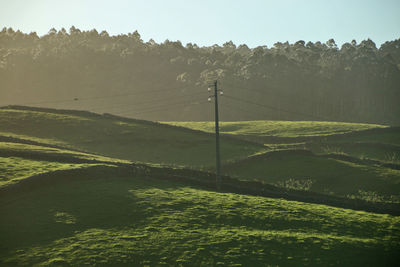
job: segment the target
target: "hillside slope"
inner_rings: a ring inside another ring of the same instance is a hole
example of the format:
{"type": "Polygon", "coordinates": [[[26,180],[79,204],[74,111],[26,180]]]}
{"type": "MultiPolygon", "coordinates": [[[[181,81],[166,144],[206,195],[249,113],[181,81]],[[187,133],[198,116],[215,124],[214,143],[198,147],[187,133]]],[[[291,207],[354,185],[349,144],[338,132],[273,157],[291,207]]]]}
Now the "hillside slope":
{"type": "MultiPolygon", "coordinates": [[[[85,112],[22,108],[7,108],[0,111],[0,266],[79,266],[83,265],[110,266],[166,266],[170,265],[241,266],[287,265],[296,266],[335,265],[339,266],[394,265],[399,261],[400,237],[400,217],[287,200],[281,198],[304,199],[314,203],[329,203],[329,198],[339,206],[349,203],[359,209],[361,204],[378,212],[392,211],[399,213],[395,205],[373,205],[360,201],[350,202],[321,195],[281,189],[267,185],[275,194],[275,198],[252,196],[251,188],[243,195],[243,187],[235,188],[225,182],[225,192],[215,191],[213,174],[194,170],[159,167],[160,163],[177,164],[199,168],[198,162],[214,163],[209,151],[214,151],[214,136],[205,133],[147,122],[85,112]],[[191,172],[201,174],[214,183],[211,187],[190,177],[191,172]],[[153,168],[134,165],[137,160],[157,167],[153,168]]],[[[273,179],[274,174],[305,176],[322,161],[323,165],[315,174],[326,186],[327,176],[323,166],[342,164],[316,155],[293,158],[291,151],[277,151],[278,158],[269,158],[259,153],[273,148],[225,137],[224,156],[230,156],[225,164],[234,173],[244,171],[243,176],[251,180],[264,174],[273,179]],[[250,164],[260,163],[263,169],[259,170],[257,166],[243,167],[246,162],[250,164]],[[309,163],[301,168],[294,168],[302,160],[309,163]],[[282,153],[289,153],[283,159],[278,157],[282,153]],[[271,161],[264,166],[264,159],[271,161]],[[254,152],[260,155],[250,157],[254,152]],[[270,169],[273,164],[276,172],[270,169]]],[[[349,166],[356,175],[365,174],[371,183],[371,169],[349,166]]],[[[346,187],[340,181],[352,181],[346,176],[334,185],[346,187]]],[[[390,184],[392,190],[397,190],[396,184],[390,184]]]]}
{"type": "Polygon", "coordinates": [[[253,180],[254,179],[286,188],[291,188],[301,190],[312,191],[325,194],[336,195],[353,198],[358,197],[371,201],[384,201],[400,203],[400,170],[390,168],[376,165],[369,165],[362,162],[352,162],[347,158],[333,155],[321,156],[317,155],[305,150],[283,150],[270,152],[251,157],[237,162],[225,165],[221,171],[227,175],[241,179],[253,180]]]}
{"type": "Polygon", "coordinates": [[[6,194],[0,194],[0,237],[0,264],[7,266],[15,265],[30,266],[37,264],[41,266],[92,265],[100,266],[165,265],[249,266],[282,265],[302,266],[326,265],[347,266],[376,265],[389,265],[397,263],[400,240],[400,218],[396,217],[329,207],[321,205],[210,191],[200,187],[186,186],[179,183],[152,179],[139,176],[135,178],[127,173],[117,172],[110,166],[97,171],[87,172],[79,177],[68,177],[68,173],[63,175],[65,179],[52,178],[50,183],[39,183],[25,191],[23,187],[6,194]]]}
{"type": "MultiPolygon", "coordinates": [[[[20,107],[8,107],[0,109],[0,136],[17,138],[54,145],[120,159],[157,164],[177,165],[198,168],[207,168],[215,164],[215,139],[212,135],[196,131],[148,122],[107,115],[102,115],[86,112],[20,107]]],[[[240,159],[264,150],[263,146],[230,138],[225,138],[221,146],[221,150],[224,155],[223,161],[228,161],[240,159]]]]}
{"type": "Polygon", "coordinates": [[[14,142],[0,142],[0,189],[11,185],[15,185],[28,178],[42,174],[58,171],[84,169],[99,166],[111,166],[117,164],[126,164],[130,162],[101,156],[57,148],[14,142]]]}
{"type": "MultiPolygon", "coordinates": [[[[221,139],[222,169],[225,174],[241,179],[251,180],[255,179],[280,186],[348,197],[399,203],[399,194],[400,174],[399,170],[378,166],[374,162],[370,163],[349,161],[345,156],[340,159],[319,156],[319,154],[342,152],[341,148],[351,155],[367,154],[372,158],[383,160],[389,155],[400,155],[396,142],[400,135],[392,129],[378,125],[320,122],[275,122],[260,121],[228,124],[221,127],[226,131],[230,130],[234,136],[240,132],[239,140],[226,135],[221,139]],[[275,143],[263,145],[240,140],[244,134],[251,137],[275,137],[275,143]],[[290,149],[294,151],[277,154],[271,157],[253,156],[261,155],[267,151],[271,152],[290,149]],[[296,152],[296,148],[308,148],[318,154],[312,155],[301,155],[296,152]],[[278,143],[287,141],[291,137],[291,143],[278,143]],[[308,138],[306,142],[296,138],[308,138]],[[370,139],[381,143],[371,143],[370,139]]],[[[213,135],[184,128],[107,115],[101,115],[87,112],[21,107],[0,108],[0,155],[26,158],[24,164],[28,164],[29,155],[35,154],[35,159],[49,160],[49,155],[55,157],[57,161],[65,163],[91,163],[130,162],[187,167],[213,170],[215,162],[215,140],[213,135]],[[74,156],[79,161],[62,158],[74,156]]],[[[201,125],[200,129],[206,130],[211,124],[193,123],[193,125],[201,125]]],[[[14,180],[3,177],[4,183],[8,183],[14,180]]],[[[20,160],[16,159],[10,163],[16,166],[20,160]]],[[[12,159],[2,160],[6,163],[12,159]]]]}
{"type": "MultiPolygon", "coordinates": [[[[248,121],[220,122],[220,133],[243,136],[286,137],[290,138],[307,137],[328,136],[338,134],[342,134],[370,129],[381,128],[386,128],[387,126],[375,124],[356,123],[334,122],[306,121],[277,121],[260,120],[256,121],[248,121]]],[[[179,126],[211,133],[214,132],[214,122],[162,122],[170,125],[179,126]]]]}
{"type": "MultiPolygon", "coordinates": [[[[400,159],[400,128],[369,124],[332,122],[294,121],[245,121],[241,122],[221,122],[221,132],[227,136],[257,142],[265,145],[267,152],[223,165],[222,169],[223,173],[240,179],[261,181],[283,187],[354,198],[360,198],[374,202],[400,202],[400,159]]],[[[169,124],[209,132],[213,131],[214,124],[210,122],[165,122],[169,124]]]]}

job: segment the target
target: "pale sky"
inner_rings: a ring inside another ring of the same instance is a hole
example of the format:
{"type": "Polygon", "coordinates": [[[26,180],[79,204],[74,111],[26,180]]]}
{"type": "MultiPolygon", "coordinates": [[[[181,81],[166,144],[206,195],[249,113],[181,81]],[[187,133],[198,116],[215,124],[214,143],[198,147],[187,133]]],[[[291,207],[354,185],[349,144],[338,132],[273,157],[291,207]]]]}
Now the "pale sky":
{"type": "Polygon", "coordinates": [[[82,30],[96,29],[100,31],[105,30],[111,35],[133,32],[137,29],[145,42],[151,38],[158,42],[166,40],[179,40],[184,44],[191,42],[201,46],[217,44],[221,45],[230,39],[237,45],[245,43],[251,47],[263,45],[271,46],[275,43],[288,41],[292,43],[299,40],[324,42],[333,37],[338,45],[353,40],[361,41],[370,37],[378,46],[383,42],[400,38],[400,0],[245,0],[193,0],[116,0],[110,1],[90,0],[0,0],[0,28],[9,27],[27,33],[34,31],[41,35],[46,34],[52,26],[58,30],[63,27],[68,30],[73,25],[82,30]]]}

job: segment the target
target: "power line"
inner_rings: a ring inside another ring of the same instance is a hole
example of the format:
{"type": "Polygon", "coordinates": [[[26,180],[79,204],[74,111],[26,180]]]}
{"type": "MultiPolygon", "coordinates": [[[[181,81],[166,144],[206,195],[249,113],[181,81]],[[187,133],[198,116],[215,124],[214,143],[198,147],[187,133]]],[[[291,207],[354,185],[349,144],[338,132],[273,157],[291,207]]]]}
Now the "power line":
{"type": "MultiPolygon", "coordinates": [[[[253,87],[251,89],[245,90],[244,89],[239,87],[235,84],[232,84],[228,82],[225,83],[228,84],[228,87],[235,88],[237,88],[243,91],[252,92],[250,93],[254,92],[258,93],[262,95],[269,95],[282,100],[289,104],[294,97],[298,100],[300,100],[304,103],[313,104],[309,102],[310,98],[308,98],[300,94],[295,95],[297,96],[290,95],[290,93],[286,94],[282,92],[281,88],[280,88],[276,86],[272,86],[268,85],[269,86],[265,88],[270,90],[261,90],[257,88],[253,87]],[[271,90],[275,90],[274,92],[270,91],[271,90]]],[[[340,109],[341,107],[340,105],[331,103],[331,106],[335,109],[340,109]]]]}
{"type": "Polygon", "coordinates": [[[194,101],[190,103],[186,102],[188,101],[186,100],[183,101],[170,103],[163,105],[161,105],[153,107],[147,107],[143,109],[140,109],[137,111],[138,113],[139,114],[154,110],[154,108],[159,109],[159,108],[168,107],[173,107],[179,105],[187,105],[194,104],[199,102],[201,101],[194,101]]]}
{"type": "MultiPolygon", "coordinates": [[[[204,93],[202,92],[194,92],[196,93],[189,94],[185,94],[174,96],[169,97],[165,98],[153,99],[146,101],[140,101],[140,104],[145,104],[149,103],[152,104],[157,103],[164,102],[167,100],[174,98],[181,98],[194,96],[199,95],[204,93]]],[[[122,107],[129,106],[128,109],[131,108],[132,108],[132,103],[124,103],[120,104],[107,105],[92,107],[88,108],[94,110],[109,109],[119,108],[122,107]]]]}
{"type": "Polygon", "coordinates": [[[189,103],[186,101],[179,103],[175,103],[171,105],[159,106],[159,107],[155,109],[143,110],[138,112],[134,111],[127,112],[129,111],[123,112],[117,112],[119,116],[121,114],[137,115],[152,113],[154,112],[167,110],[173,108],[177,106],[186,105],[190,105],[197,104],[197,105],[201,104],[208,103],[208,101],[197,101],[189,103]]]}
{"type": "Polygon", "coordinates": [[[183,90],[191,88],[193,88],[193,86],[180,88],[178,87],[174,87],[166,89],[149,90],[132,92],[123,94],[118,94],[103,96],[85,97],[81,98],[77,97],[70,99],[59,100],[49,101],[31,102],[27,102],[19,104],[20,105],[28,105],[49,104],[64,103],[80,101],[93,100],[112,98],[119,97],[133,96],[143,94],[151,93],[164,92],[168,92],[178,90],[183,90]]]}
{"type": "MultiPolygon", "coordinates": [[[[179,101],[166,103],[162,105],[150,106],[144,107],[137,109],[137,107],[131,106],[126,108],[120,111],[142,112],[146,112],[149,110],[150,110],[166,107],[172,107],[177,105],[181,105],[188,104],[188,102],[185,98],[183,101],[179,101]]],[[[202,102],[202,101],[193,100],[191,103],[195,103],[202,102]]]]}
{"type": "Polygon", "coordinates": [[[314,118],[319,120],[332,121],[331,119],[325,117],[298,112],[287,110],[279,108],[272,106],[261,104],[254,102],[237,98],[229,95],[225,95],[225,97],[232,99],[236,101],[242,102],[258,106],[272,110],[273,110],[290,114],[303,116],[309,118],[314,118]]]}
{"type": "Polygon", "coordinates": [[[158,111],[166,110],[179,105],[191,105],[196,104],[196,105],[208,103],[208,101],[199,101],[188,103],[185,100],[185,103],[176,104],[168,106],[164,108],[159,109],[155,109],[147,111],[142,111],[138,113],[135,114],[152,113],[158,111]]]}
{"type": "Polygon", "coordinates": [[[227,107],[231,109],[232,110],[236,111],[240,111],[246,113],[256,116],[259,116],[260,114],[253,111],[248,110],[244,109],[243,108],[228,104],[225,102],[224,101],[222,106],[221,104],[221,108],[227,107]]]}
{"type": "MultiPolygon", "coordinates": [[[[186,99],[182,100],[184,101],[173,102],[169,102],[162,105],[159,105],[147,106],[139,108],[136,106],[132,106],[132,104],[126,104],[122,105],[125,107],[121,108],[121,105],[114,106],[110,107],[104,107],[103,109],[107,110],[115,108],[120,108],[121,109],[114,111],[117,112],[145,112],[148,110],[156,109],[161,107],[177,105],[186,104],[188,103],[186,99]]],[[[154,104],[158,103],[165,102],[165,99],[159,99],[155,101],[149,101],[154,104]]],[[[187,96],[194,96],[200,94],[199,92],[198,92],[194,94],[186,95],[187,96]]],[[[101,108],[97,108],[94,110],[98,110],[101,108]]]]}
{"type": "MultiPolygon", "coordinates": [[[[136,114],[143,114],[155,112],[169,109],[175,106],[207,103],[207,101],[195,101],[189,104],[186,99],[183,101],[166,103],[165,105],[161,105],[142,107],[138,111],[136,107],[132,107],[132,103],[126,103],[114,105],[107,105],[92,107],[87,107],[86,109],[95,111],[102,109],[110,109],[119,108],[127,106],[128,107],[121,110],[115,112],[117,113],[128,114],[132,114],[133,111],[136,114]],[[134,109],[136,108],[136,110],[131,110],[134,109]]],[[[73,102],[78,103],[83,100],[96,100],[116,97],[129,96],[136,96],[142,93],[168,92],[182,90],[193,89],[192,85],[187,87],[165,89],[149,90],[138,92],[123,94],[119,94],[104,96],[89,97],[64,100],[50,101],[32,102],[20,104],[21,105],[34,105],[41,104],[64,103],[73,102]]],[[[179,95],[175,95],[170,97],[157,99],[151,99],[147,101],[141,101],[140,104],[149,103],[154,104],[161,103],[167,101],[172,98],[182,98],[196,96],[205,93],[197,91],[193,93],[179,95]]]]}

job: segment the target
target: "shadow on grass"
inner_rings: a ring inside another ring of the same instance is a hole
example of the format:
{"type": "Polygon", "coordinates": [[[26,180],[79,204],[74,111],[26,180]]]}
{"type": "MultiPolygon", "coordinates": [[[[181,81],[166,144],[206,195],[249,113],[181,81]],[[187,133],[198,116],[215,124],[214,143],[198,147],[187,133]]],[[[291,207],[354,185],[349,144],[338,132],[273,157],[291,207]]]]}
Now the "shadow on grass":
{"type": "MultiPolygon", "coordinates": [[[[44,180],[39,183],[15,189],[10,192],[3,192],[0,196],[0,231],[1,241],[0,246],[1,250],[12,250],[18,248],[49,244],[54,241],[63,238],[70,237],[77,233],[93,228],[108,229],[112,228],[139,227],[146,224],[146,214],[132,191],[143,189],[154,188],[154,183],[141,178],[136,178],[116,173],[112,174],[105,167],[92,170],[93,175],[88,173],[78,177],[54,177],[49,181],[44,180]]],[[[157,188],[164,189],[178,186],[177,184],[166,182],[157,182],[157,188]]]]}
{"type": "Polygon", "coordinates": [[[340,219],[347,218],[333,213],[317,211],[312,215],[306,207],[289,206],[298,204],[275,201],[261,201],[256,198],[208,190],[197,192],[196,188],[169,181],[155,180],[140,176],[136,178],[120,168],[102,166],[87,171],[65,172],[79,174],[74,177],[59,176],[37,182],[0,195],[0,266],[2,255],[12,255],[6,263],[25,263],[29,266],[38,263],[51,263],[55,266],[80,265],[91,263],[103,266],[149,266],[167,265],[200,266],[235,265],[240,264],[244,266],[287,265],[300,266],[305,265],[336,266],[377,264],[391,261],[396,248],[378,247],[383,243],[362,243],[362,237],[375,236],[367,229],[379,229],[379,223],[361,223],[360,233],[356,229],[360,224],[359,220],[340,224],[340,219]],[[340,238],[343,233],[361,240],[355,241],[340,238]],[[68,242],[77,245],[76,249],[59,251],[68,246],[68,242]],[[36,254],[24,254],[24,250],[33,250],[36,254]],[[79,240],[79,233],[83,233],[85,240],[79,240]],[[371,252],[376,253],[371,264],[371,252]],[[333,234],[336,238],[328,238],[328,234],[333,234]],[[62,244],[57,248],[58,239],[62,244]]]}

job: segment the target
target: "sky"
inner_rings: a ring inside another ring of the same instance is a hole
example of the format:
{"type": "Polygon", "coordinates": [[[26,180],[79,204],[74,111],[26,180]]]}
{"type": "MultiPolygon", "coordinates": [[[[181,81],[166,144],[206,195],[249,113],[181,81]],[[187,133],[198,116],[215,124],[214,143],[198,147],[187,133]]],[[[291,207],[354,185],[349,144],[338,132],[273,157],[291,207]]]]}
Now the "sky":
{"type": "Polygon", "coordinates": [[[68,30],[72,25],[82,30],[96,29],[100,32],[105,29],[110,35],[127,34],[137,30],[145,41],[152,39],[159,43],[167,39],[173,41],[179,40],[184,44],[195,43],[201,46],[220,45],[231,40],[237,45],[246,44],[250,47],[266,45],[271,48],[275,42],[318,41],[325,42],[332,38],[340,45],[354,39],[358,42],[370,38],[379,46],[384,42],[400,38],[400,0],[245,0],[115,0],[111,1],[93,0],[0,0],[0,28],[9,27],[27,33],[34,31],[43,36],[53,27],[58,30],[63,27],[68,30]]]}

